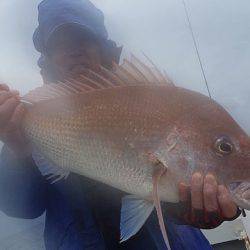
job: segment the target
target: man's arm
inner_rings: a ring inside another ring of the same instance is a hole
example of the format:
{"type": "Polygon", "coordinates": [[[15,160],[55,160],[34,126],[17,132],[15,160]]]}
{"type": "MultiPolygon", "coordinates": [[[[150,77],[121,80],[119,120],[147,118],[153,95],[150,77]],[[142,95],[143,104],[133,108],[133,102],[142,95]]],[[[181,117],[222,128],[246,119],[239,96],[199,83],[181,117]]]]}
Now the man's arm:
{"type": "Polygon", "coordinates": [[[46,183],[39,171],[36,167],[31,157],[27,157],[23,159],[16,158],[6,146],[5,145],[0,156],[0,209],[7,215],[12,217],[25,218],[30,219],[38,217],[44,212],[46,203],[46,183]]]}
{"type": "Polygon", "coordinates": [[[27,143],[21,131],[21,124],[25,111],[25,110],[19,99],[19,95],[17,91],[11,91],[8,86],[4,84],[0,84],[0,140],[4,142],[5,145],[0,156],[0,209],[8,215],[11,216],[23,218],[33,218],[37,217],[43,213],[45,209],[46,193],[46,184],[31,158],[27,145],[27,143]]]}

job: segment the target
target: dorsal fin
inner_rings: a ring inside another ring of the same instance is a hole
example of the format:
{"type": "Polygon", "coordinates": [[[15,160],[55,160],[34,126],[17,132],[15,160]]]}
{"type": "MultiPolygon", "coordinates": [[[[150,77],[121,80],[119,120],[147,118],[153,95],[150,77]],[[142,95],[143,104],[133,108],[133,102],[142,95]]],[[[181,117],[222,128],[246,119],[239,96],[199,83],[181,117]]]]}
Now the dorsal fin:
{"type": "Polygon", "coordinates": [[[131,54],[131,61],[134,65],[138,66],[137,67],[148,80],[152,83],[154,82],[159,84],[166,83],[170,85],[174,86],[174,84],[170,78],[164,70],[162,74],[159,70],[158,70],[155,64],[147,57],[148,60],[150,60],[150,64],[153,66],[151,67],[145,64],[140,60],[133,54],[131,54]]]}
{"type": "Polygon", "coordinates": [[[164,83],[165,78],[162,73],[158,68],[154,62],[143,52],[143,54],[144,56],[153,67],[153,69],[152,67],[154,73],[160,81],[161,82],[163,81],[164,83]]]}
{"type": "Polygon", "coordinates": [[[66,80],[72,84],[70,85],[72,85],[77,89],[78,89],[79,92],[89,91],[94,90],[94,88],[89,86],[89,85],[86,84],[81,82],[82,81],[75,80],[77,79],[68,78],[68,80],[66,80]]]}
{"type": "Polygon", "coordinates": [[[137,66],[138,65],[134,64],[126,59],[124,59],[123,68],[127,69],[127,71],[132,72],[133,76],[136,80],[136,81],[141,82],[145,82],[146,84],[150,84],[150,82],[148,78],[143,74],[137,66]]]}
{"type": "Polygon", "coordinates": [[[89,74],[90,73],[92,78],[93,78],[98,82],[102,83],[102,87],[114,87],[114,82],[111,81],[107,78],[106,78],[100,74],[97,73],[91,70],[89,70],[89,74]]]}
{"type": "Polygon", "coordinates": [[[115,63],[113,63],[114,72],[116,75],[117,76],[125,82],[127,86],[128,85],[134,83],[138,82],[137,81],[137,80],[132,73],[134,72],[131,72],[124,67],[124,61],[123,64],[121,66],[115,63]]]}
{"type": "Polygon", "coordinates": [[[111,71],[101,66],[98,73],[95,72],[89,69],[84,70],[84,73],[76,79],[68,78],[61,82],[46,84],[31,91],[22,98],[22,100],[31,103],[37,103],[41,101],[52,99],[58,97],[72,95],[85,92],[100,90],[109,88],[113,88],[126,86],[145,85],[163,85],[174,86],[172,82],[159,70],[158,70],[153,63],[153,69],[142,62],[136,57],[133,54],[130,61],[125,59],[122,65],[113,64],[113,70],[111,71]]]}
{"type": "Polygon", "coordinates": [[[121,79],[113,72],[109,70],[102,66],[101,67],[100,66],[102,75],[114,83],[118,86],[126,86],[126,83],[121,79]]]}

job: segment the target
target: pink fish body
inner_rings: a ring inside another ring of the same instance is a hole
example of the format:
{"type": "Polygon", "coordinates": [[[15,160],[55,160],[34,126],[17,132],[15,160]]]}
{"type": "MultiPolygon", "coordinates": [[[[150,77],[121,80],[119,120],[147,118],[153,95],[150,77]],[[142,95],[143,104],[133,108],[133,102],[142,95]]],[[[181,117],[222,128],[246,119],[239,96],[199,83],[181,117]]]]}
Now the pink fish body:
{"type": "Polygon", "coordinates": [[[250,202],[243,197],[248,188],[248,182],[250,178],[250,144],[248,136],[225,110],[214,101],[199,93],[175,86],[158,71],[151,69],[135,58],[135,64],[127,61],[121,66],[116,66],[116,70],[112,72],[102,69],[100,75],[90,72],[78,81],[74,80],[64,83],[46,85],[29,93],[24,100],[34,103],[24,120],[23,126],[27,136],[36,149],[49,161],[65,171],[77,173],[112,186],[149,202],[154,200],[154,176],[161,171],[157,182],[159,200],[178,203],[178,183],[182,181],[189,183],[191,175],[196,171],[200,171],[204,173],[213,172],[217,177],[219,182],[230,187],[235,200],[242,208],[250,208],[250,202]],[[244,183],[246,189],[240,191],[239,187],[244,183]]]}

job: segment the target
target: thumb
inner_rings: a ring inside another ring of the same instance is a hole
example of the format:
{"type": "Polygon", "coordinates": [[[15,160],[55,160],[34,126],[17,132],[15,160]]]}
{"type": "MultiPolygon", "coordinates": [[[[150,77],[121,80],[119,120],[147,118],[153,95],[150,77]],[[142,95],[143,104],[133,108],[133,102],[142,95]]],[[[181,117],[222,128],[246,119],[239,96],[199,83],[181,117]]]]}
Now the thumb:
{"type": "Polygon", "coordinates": [[[20,125],[24,115],[26,111],[23,104],[20,103],[16,108],[8,124],[8,126],[7,130],[13,130],[18,129],[20,125]]]}

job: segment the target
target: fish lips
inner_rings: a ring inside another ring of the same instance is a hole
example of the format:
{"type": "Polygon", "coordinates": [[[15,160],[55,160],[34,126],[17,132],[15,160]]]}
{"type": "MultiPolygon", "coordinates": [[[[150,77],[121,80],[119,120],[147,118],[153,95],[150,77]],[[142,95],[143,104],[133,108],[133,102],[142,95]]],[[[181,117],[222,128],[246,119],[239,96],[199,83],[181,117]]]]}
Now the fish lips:
{"type": "Polygon", "coordinates": [[[232,198],[237,205],[243,209],[245,209],[250,210],[250,182],[246,182],[242,181],[243,182],[237,181],[239,182],[233,182],[228,185],[228,188],[231,194],[232,198]]]}

